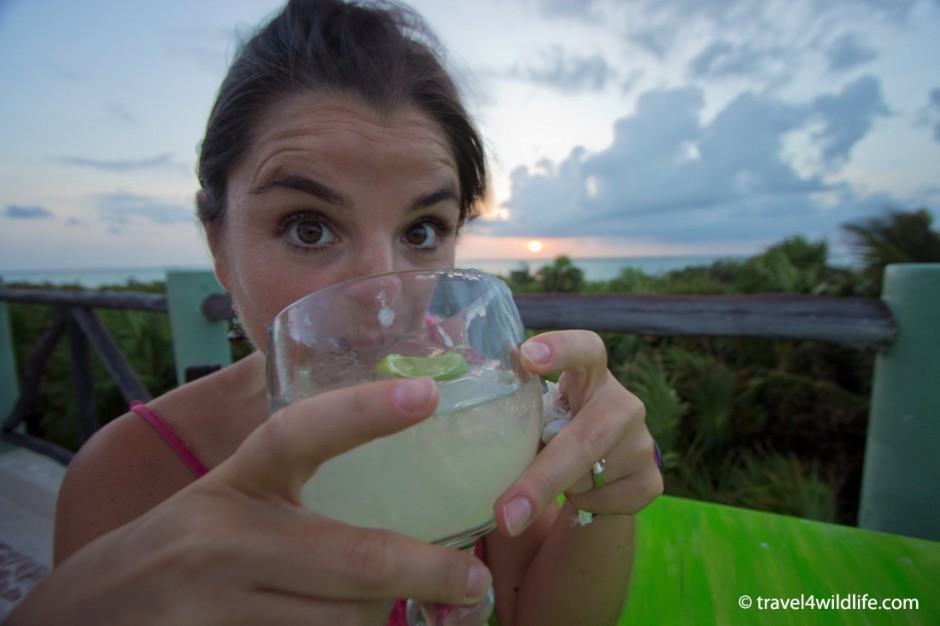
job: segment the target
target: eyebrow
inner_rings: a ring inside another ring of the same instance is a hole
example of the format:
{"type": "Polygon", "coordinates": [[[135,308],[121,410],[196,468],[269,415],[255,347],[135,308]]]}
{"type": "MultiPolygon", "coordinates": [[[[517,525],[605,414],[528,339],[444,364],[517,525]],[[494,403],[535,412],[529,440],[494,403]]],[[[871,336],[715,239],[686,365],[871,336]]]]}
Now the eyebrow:
{"type": "Polygon", "coordinates": [[[413,201],[409,210],[419,210],[431,207],[439,203],[452,200],[459,204],[459,199],[457,195],[451,187],[447,186],[439,189],[433,192],[417,196],[413,201]]]}
{"type": "MultiPolygon", "coordinates": [[[[318,198],[326,202],[343,207],[349,207],[352,203],[346,195],[327,186],[312,178],[294,175],[285,175],[273,179],[254,188],[250,193],[254,195],[261,194],[276,188],[283,188],[295,190],[318,198]]],[[[435,191],[416,196],[409,207],[409,211],[421,210],[449,200],[459,203],[459,199],[455,191],[448,185],[435,191]]]]}
{"type": "Polygon", "coordinates": [[[252,190],[250,194],[257,195],[275,188],[284,188],[299,191],[335,205],[344,206],[349,206],[351,203],[345,195],[325,185],[314,179],[302,176],[286,175],[271,180],[260,185],[252,190]]]}

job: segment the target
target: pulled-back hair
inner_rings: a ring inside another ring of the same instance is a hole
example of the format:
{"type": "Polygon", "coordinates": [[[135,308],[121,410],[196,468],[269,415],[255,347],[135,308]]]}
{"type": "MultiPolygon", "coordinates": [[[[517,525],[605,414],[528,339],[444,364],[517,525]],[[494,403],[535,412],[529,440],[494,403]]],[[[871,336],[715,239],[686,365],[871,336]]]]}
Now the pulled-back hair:
{"type": "Polygon", "coordinates": [[[486,187],[485,158],[481,139],[461,101],[458,90],[444,66],[442,48],[421,17],[408,7],[383,0],[367,3],[336,0],[289,0],[284,9],[242,46],[221,85],[209,119],[199,155],[198,175],[205,197],[199,202],[198,215],[205,222],[221,218],[225,211],[226,186],[230,172],[249,147],[255,126],[270,105],[301,92],[356,96],[380,113],[391,114],[397,107],[413,105],[435,122],[446,135],[458,168],[461,222],[473,217],[486,187]]]}

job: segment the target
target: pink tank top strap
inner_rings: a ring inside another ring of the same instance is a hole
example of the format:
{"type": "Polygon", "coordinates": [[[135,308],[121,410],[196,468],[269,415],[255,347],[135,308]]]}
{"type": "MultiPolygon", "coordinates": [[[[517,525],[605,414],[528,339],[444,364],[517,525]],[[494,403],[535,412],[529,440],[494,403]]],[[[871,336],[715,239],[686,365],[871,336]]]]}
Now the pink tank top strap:
{"type": "Polygon", "coordinates": [[[151,425],[160,437],[169,445],[172,450],[197,478],[206,474],[208,470],[191,449],[179,436],[172,427],[144,403],[139,401],[133,401],[130,406],[130,410],[142,417],[147,423],[151,425]]]}

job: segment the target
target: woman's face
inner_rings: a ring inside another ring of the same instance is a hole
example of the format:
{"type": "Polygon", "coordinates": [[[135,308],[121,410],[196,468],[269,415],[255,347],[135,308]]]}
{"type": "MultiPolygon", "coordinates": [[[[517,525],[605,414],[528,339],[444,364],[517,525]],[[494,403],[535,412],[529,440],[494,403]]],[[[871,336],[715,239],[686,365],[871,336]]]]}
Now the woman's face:
{"type": "Polygon", "coordinates": [[[225,218],[207,224],[207,233],[219,281],[233,296],[241,322],[252,341],[263,350],[266,344],[265,334],[273,317],[286,305],[318,289],[349,278],[400,269],[453,266],[460,203],[456,162],[444,135],[434,123],[416,109],[404,106],[385,118],[356,100],[338,96],[301,94],[271,108],[256,127],[250,148],[234,167],[228,180],[225,218]]]}

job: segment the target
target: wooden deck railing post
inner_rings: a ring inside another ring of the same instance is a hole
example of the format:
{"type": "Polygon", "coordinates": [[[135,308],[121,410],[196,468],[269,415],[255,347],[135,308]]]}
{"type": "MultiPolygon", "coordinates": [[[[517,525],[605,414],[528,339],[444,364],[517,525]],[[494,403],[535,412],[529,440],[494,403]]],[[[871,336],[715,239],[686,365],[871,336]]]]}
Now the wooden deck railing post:
{"type": "Polygon", "coordinates": [[[202,310],[202,303],[209,295],[224,293],[213,273],[207,270],[195,270],[193,271],[168,271],[166,283],[167,302],[172,334],[178,385],[186,382],[185,369],[190,366],[213,363],[217,363],[223,367],[231,363],[231,351],[226,338],[228,330],[228,321],[212,321],[206,318],[202,310]]]}
{"type": "Polygon", "coordinates": [[[885,274],[882,297],[894,315],[899,331],[895,342],[885,351],[876,357],[858,523],[863,528],[940,541],[940,362],[940,264],[904,264],[887,266],[885,274]]]}
{"type": "Polygon", "coordinates": [[[67,332],[69,343],[72,368],[72,374],[75,388],[80,440],[82,444],[92,437],[98,428],[98,414],[93,373],[92,371],[88,337],[83,332],[77,320],[70,313],[67,324],[67,332]]]}
{"type": "MultiPolygon", "coordinates": [[[[6,302],[0,300],[0,421],[4,420],[12,411],[19,395],[18,377],[14,347],[10,325],[10,319],[6,302]]],[[[0,277],[0,288],[3,288],[3,281],[0,277]]]]}

